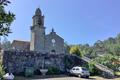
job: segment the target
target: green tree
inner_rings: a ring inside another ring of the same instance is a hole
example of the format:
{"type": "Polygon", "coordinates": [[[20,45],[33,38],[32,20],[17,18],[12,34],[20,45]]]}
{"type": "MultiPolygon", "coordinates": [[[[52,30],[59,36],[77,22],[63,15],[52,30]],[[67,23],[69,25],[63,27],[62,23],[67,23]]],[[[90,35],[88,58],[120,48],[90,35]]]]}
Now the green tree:
{"type": "Polygon", "coordinates": [[[83,55],[86,56],[91,54],[92,52],[92,48],[88,45],[90,44],[86,44],[84,45],[78,45],[80,46],[80,50],[83,55]]]}
{"type": "Polygon", "coordinates": [[[0,0],[0,36],[8,36],[9,32],[10,34],[11,32],[10,26],[13,21],[14,21],[15,17],[15,15],[9,11],[7,12],[5,9],[6,5],[7,7],[9,3],[10,5],[10,1],[6,0],[0,0]]]}
{"type": "Polygon", "coordinates": [[[6,39],[8,38],[4,37],[4,39],[1,44],[1,48],[4,50],[11,50],[12,48],[11,42],[6,39]]]}
{"type": "Polygon", "coordinates": [[[2,78],[5,73],[3,66],[3,65],[0,64],[0,78],[2,78]]]}
{"type": "MultiPolygon", "coordinates": [[[[14,21],[15,17],[15,15],[9,11],[7,12],[5,9],[6,5],[7,7],[9,3],[10,5],[10,1],[6,0],[0,0],[0,36],[8,36],[9,32],[10,34],[11,32],[10,26],[13,21],[14,21]]],[[[0,62],[0,78],[2,78],[5,73],[4,68],[3,70],[3,66],[0,62]]]]}
{"type": "Polygon", "coordinates": [[[70,53],[73,54],[77,55],[78,56],[82,57],[83,55],[80,50],[80,46],[76,45],[72,46],[70,49],[70,53]]]}

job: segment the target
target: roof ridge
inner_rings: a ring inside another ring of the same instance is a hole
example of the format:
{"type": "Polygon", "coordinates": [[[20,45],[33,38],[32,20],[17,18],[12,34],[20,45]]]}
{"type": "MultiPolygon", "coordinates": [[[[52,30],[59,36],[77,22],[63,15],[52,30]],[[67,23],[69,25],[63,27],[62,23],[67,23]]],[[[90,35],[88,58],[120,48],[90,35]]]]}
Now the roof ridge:
{"type": "Polygon", "coordinates": [[[29,41],[18,40],[13,40],[14,43],[14,41],[23,42],[31,42],[29,41]]]}

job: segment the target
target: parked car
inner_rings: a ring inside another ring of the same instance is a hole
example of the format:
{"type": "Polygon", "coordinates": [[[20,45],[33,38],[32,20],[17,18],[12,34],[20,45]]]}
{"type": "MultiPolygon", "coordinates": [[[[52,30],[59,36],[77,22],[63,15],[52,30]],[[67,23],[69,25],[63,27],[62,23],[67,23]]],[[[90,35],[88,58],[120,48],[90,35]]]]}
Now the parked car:
{"type": "Polygon", "coordinates": [[[70,75],[74,75],[80,77],[84,77],[89,78],[90,74],[89,70],[87,68],[83,67],[75,66],[77,67],[72,67],[74,68],[70,69],[70,75]]]}

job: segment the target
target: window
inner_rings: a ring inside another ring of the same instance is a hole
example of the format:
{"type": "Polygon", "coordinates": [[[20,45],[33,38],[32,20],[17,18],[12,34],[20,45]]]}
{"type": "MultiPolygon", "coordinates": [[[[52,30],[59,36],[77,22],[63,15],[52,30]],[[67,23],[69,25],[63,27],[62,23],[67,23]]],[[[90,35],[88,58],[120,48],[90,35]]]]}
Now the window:
{"type": "Polygon", "coordinates": [[[75,70],[75,68],[72,69],[75,70]]]}
{"type": "Polygon", "coordinates": [[[76,68],[76,70],[79,70],[79,68],[76,68]]]}

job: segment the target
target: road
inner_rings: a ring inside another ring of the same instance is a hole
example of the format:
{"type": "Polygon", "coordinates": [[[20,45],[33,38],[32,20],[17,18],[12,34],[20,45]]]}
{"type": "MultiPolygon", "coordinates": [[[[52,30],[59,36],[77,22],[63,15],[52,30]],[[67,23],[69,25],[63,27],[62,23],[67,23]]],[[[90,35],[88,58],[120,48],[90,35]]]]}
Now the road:
{"type": "Polygon", "coordinates": [[[45,76],[37,76],[25,78],[25,77],[16,76],[15,79],[16,80],[120,80],[120,76],[119,78],[111,79],[106,79],[102,77],[96,76],[90,76],[90,78],[88,79],[76,77],[70,76],[72,77],[68,76],[62,75],[64,76],[50,76],[52,77],[48,76],[44,77],[45,76]]]}
{"type": "Polygon", "coordinates": [[[120,80],[120,78],[111,79],[107,79],[100,77],[96,76],[92,76],[94,77],[91,77],[88,79],[75,77],[66,77],[54,78],[41,79],[30,79],[33,80],[120,80]]]}
{"type": "Polygon", "coordinates": [[[54,78],[42,79],[32,79],[35,80],[97,80],[95,79],[87,79],[83,78],[71,77],[65,77],[61,78],[54,78]]]}

